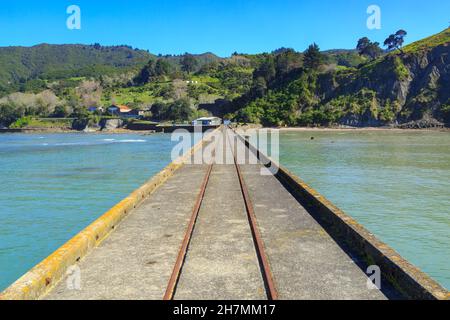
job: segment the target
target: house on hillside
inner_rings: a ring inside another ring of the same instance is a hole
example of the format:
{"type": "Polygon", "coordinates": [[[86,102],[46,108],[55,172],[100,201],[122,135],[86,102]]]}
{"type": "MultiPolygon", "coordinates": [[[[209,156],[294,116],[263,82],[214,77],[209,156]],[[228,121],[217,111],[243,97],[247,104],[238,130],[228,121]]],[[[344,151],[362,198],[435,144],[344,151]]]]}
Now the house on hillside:
{"type": "Polygon", "coordinates": [[[108,112],[112,115],[119,116],[126,116],[133,110],[127,106],[123,105],[113,105],[108,108],[108,112]]]}

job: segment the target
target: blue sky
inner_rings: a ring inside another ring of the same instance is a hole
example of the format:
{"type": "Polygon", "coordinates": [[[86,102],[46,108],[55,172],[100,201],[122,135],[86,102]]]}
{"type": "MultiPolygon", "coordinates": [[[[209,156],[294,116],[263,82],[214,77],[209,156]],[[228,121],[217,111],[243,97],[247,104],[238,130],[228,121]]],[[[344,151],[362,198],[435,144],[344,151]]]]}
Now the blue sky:
{"type": "Polygon", "coordinates": [[[278,0],[145,0],[42,0],[38,1],[22,0],[1,0],[0,5],[0,46],[20,45],[29,46],[45,42],[54,44],[71,43],[100,43],[104,45],[126,44],[143,49],[148,49],[151,53],[176,54],[187,52],[198,53],[210,51],[225,57],[236,51],[250,53],[268,52],[283,46],[302,51],[312,42],[318,43],[323,50],[337,48],[353,48],[360,37],[366,36],[381,43],[390,34],[402,28],[408,31],[408,43],[436,33],[449,26],[450,1],[444,0],[278,0]],[[82,18],[82,30],[68,30],[66,26],[67,13],[66,8],[73,3],[81,8],[82,18]],[[382,18],[382,30],[370,30],[366,27],[367,7],[375,3],[381,8],[382,18]]]}

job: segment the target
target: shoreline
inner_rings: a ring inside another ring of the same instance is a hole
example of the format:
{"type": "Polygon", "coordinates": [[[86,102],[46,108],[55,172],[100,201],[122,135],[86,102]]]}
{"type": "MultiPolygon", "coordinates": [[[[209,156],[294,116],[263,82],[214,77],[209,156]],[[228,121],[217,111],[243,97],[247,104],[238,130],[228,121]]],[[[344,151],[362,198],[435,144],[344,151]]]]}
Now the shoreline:
{"type": "MultiPolygon", "coordinates": [[[[450,128],[404,128],[382,127],[345,127],[341,128],[337,127],[266,127],[255,125],[241,125],[236,128],[247,130],[250,129],[254,129],[258,130],[261,129],[278,130],[282,132],[387,132],[385,131],[394,132],[450,132],[450,128]]],[[[0,134],[12,134],[16,133],[27,134],[75,134],[73,133],[82,134],[132,134],[149,135],[159,133],[152,130],[143,130],[117,129],[105,131],[91,130],[93,131],[81,131],[69,129],[33,129],[0,129],[0,134]]]]}
{"type": "Polygon", "coordinates": [[[378,127],[347,128],[319,128],[297,127],[291,127],[287,128],[275,128],[281,131],[290,132],[378,132],[376,131],[404,132],[450,132],[450,128],[422,128],[418,129],[404,128],[406,129],[400,128],[378,127]]]}
{"type": "Polygon", "coordinates": [[[98,130],[90,131],[82,131],[67,129],[0,129],[0,134],[30,134],[28,135],[37,134],[139,134],[146,135],[158,133],[153,130],[143,130],[141,131],[125,129],[117,129],[105,131],[96,131],[98,130]]]}
{"type": "Polygon", "coordinates": [[[274,130],[278,130],[282,132],[450,132],[450,127],[446,127],[442,128],[441,127],[419,128],[408,128],[386,127],[266,127],[258,125],[240,125],[236,128],[243,130],[256,130],[263,129],[274,130]]]}

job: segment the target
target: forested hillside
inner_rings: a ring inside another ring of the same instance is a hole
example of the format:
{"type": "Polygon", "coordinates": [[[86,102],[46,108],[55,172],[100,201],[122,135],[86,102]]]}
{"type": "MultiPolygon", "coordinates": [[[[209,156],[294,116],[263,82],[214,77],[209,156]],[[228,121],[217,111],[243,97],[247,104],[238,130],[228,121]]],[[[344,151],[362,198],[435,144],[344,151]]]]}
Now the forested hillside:
{"type": "Polygon", "coordinates": [[[20,86],[31,80],[43,80],[64,79],[75,77],[87,76],[88,77],[95,76],[99,73],[104,73],[108,74],[122,71],[123,69],[140,67],[148,61],[151,56],[148,52],[140,50],[135,50],[127,46],[103,47],[99,45],[53,45],[44,44],[31,47],[8,47],[0,48],[0,90],[6,91],[15,88],[20,88],[20,86]]]}
{"type": "Polygon", "coordinates": [[[334,66],[326,62],[327,58],[310,48],[311,54],[318,64],[315,66],[306,64],[306,60],[292,58],[288,67],[280,68],[276,62],[288,58],[279,55],[267,57],[260,67],[255,71],[253,90],[246,95],[236,100],[231,104],[229,112],[233,112],[239,120],[247,122],[257,122],[267,125],[329,125],[338,124],[354,126],[378,126],[392,124],[401,124],[423,120],[425,126],[440,122],[449,123],[450,107],[450,28],[441,33],[405,47],[395,48],[388,53],[380,53],[353,67],[334,66]]]}
{"type": "Polygon", "coordinates": [[[21,126],[32,118],[77,118],[96,120],[109,114],[87,112],[89,107],[106,107],[115,104],[146,111],[145,120],[185,122],[199,116],[212,114],[247,123],[257,123],[268,126],[382,126],[386,125],[407,126],[432,126],[450,122],[450,87],[449,58],[450,28],[436,35],[403,47],[406,31],[400,30],[387,38],[383,50],[381,45],[365,37],[355,42],[355,50],[333,50],[322,52],[317,44],[312,44],[304,53],[287,48],[280,48],[270,53],[255,54],[235,53],[229,58],[221,58],[213,54],[154,55],[128,46],[105,47],[98,45],[41,45],[29,48],[21,47],[0,48],[0,126],[21,126]]]}

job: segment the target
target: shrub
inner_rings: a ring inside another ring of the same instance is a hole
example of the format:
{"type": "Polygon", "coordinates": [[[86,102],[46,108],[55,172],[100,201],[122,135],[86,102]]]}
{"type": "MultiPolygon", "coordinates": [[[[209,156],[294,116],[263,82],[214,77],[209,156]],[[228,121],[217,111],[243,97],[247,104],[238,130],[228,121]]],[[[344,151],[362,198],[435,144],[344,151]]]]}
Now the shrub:
{"type": "Polygon", "coordinates": [[[12,123],[21,118],[24,113],[24,110],[20,108],[15,108],[12,106],[8,104],[0,104],[0,124],[3,125],[8,126],[12,123]]]}
{"type": "Polygon", "coordinates": [[[450,104],[446,104],[441,106],[440,111],[442,112],[443,118],[445,122],[446,123],[450,123],[450,104]]]}
{"type": "Polygon", "coordinates": [[[31,123],[32,119],[32,118],[28,116],[26,117],[22,117],[18,119],[13,123],[10,126],[10,128],[15,129],[19,129],[23,128],[27,126],[31,123]]]}
{"type": "Polygon", "coordinates": [[[394,71],[399,80],[406,80],[409,76],[410,75],[409,71],[404,64],[401,58],[397,56],[394,59],[394,71]]]}

